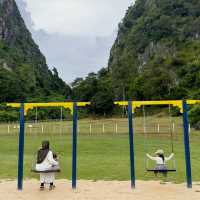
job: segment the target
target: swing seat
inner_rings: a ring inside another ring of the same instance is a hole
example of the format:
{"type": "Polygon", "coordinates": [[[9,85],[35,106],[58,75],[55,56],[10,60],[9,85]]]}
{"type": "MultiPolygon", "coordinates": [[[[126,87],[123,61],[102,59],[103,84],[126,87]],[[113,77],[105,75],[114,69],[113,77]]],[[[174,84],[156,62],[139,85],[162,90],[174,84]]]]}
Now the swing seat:
{"type": "Polygon", "coordinates": [[[31,172],[36,173],[58,173],[62,171],[60,170],[61,169],[53,170],[39,171],[35,169],[32,169],[31,172]]]}
{"type": "Polygon", "coordinates": [[[171,161],[172,161],[172,165],[167,167],[167,164],[165,168],[152,168],[152,166],[149,166],[149,160],[151,160],[147,157],[146,156],[145,164],[146,164],[145,168],[147,172],[154,172],[156,175],[156,173],[165,174],[169,172],[176,172],[177,170],[175,157],[173,157],[171,161]]]}
{"type": "Polygon", "coordinates": [[[55,167],[57,168],[53,168],[48,170],[41,171],[37,170],[34,168],[31,169],[31,172],[36,173],[57,173],[61,172],[60,168],[59,167],[55,167]]]}
{"type": "Polygon", "coordinates": [[[162,173],[175,172],[176,172],[176,169],[166,169],[162,170],[152,169],[146,169],[147,172],[162,173]]]}

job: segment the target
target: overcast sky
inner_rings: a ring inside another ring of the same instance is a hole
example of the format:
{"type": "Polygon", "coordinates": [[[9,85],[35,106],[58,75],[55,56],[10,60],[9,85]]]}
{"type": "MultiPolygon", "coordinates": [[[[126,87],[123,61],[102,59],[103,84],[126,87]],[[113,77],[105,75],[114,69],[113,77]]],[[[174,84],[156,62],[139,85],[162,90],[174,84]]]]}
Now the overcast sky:
{"type": "Polygon", "coordinates": [[[122,19],[128,7],[133,4],[134,0],[16,0],[24,19],[36,42],[46,57],[48,65],[51,67],[55,66],[58,70],[61,77],[68,83],[72,82],[77,77],[84,77],[90,72],[97,72],[100,68],[108,66],[107,65],[110,49],[116,37],[118,24],[122,19]]]}

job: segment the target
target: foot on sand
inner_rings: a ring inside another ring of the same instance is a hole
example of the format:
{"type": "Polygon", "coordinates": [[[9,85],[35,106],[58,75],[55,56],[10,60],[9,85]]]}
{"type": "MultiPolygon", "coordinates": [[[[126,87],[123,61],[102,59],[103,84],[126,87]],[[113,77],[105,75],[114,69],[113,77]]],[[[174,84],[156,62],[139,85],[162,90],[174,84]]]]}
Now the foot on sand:
{"type": "Polygon", "coordinates": [[[55,185],[50,185],[49,190],[51,190],[55,189],[55,185]]]}

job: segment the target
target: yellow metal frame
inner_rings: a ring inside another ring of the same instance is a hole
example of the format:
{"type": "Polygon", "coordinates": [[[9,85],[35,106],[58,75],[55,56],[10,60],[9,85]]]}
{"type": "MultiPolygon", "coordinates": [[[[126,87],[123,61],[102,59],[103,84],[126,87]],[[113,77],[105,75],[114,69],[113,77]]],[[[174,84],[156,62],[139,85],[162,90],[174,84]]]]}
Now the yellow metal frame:
{"type": "MultiPolygon", "coordinates": [[[[63,107],[70,110],[71,114],[73,114],[73,102],[52,102],[48,103],[24,103],[24,113],[25,117],[27,115],[29,110],[40,107],[42,108],[45,107],[63,107]]],[[[19,103],[7,103],[7,106],[10,107],[16,108],[20,108],[21,104],[19,103]]],[[[91,102],[77,102],[77,106],[80,107],[84,107],[91,104],[89,103],[91,102]]]]}
{"type": "MultiPolygon", "coordinates": [[[[134,113],[136,109],[142,107],[140,106],[157,105],[170,105],[179,108],[181,113],[183,113],[183,109],[182,100],[163,100],[159,101],[132,101],[132,112],[134,113]]],[[[49,103],[25,103],[24,106],[24,112],[26,116],[28,112],[28,111],[37,107],[63,107],[70,110],[71,114],[73,114],[73,102],[51,102],[49,103]]],[[[115,105],[124,106],[128,106],[128,101],[118,101],[114,102],[115,105]]],[[[188,100],[186,101],[188,105],[200,104],[200,100],[188,100]]],[[[80,107],[84,107],[91,104],[90,102],[77,102],[77,106],[80,107]]],[[[7,103],[7,106],[15,108],[20,108],[20,103],[7,103]]]]}
{"type": "MultiPolygon", "coordinates": [[[[140,106],[155,105],[170,105],[176,107],[178,107],[179,108],[181,113],[183,113],[183,107],[182,102],[184,101],[180,100],[163,100],[159,101],[132,101],[132,112],[134,113],[136,109],[142,107],[140,106]]],[[[123,106],[128,106],[128,101],[116,101],[114,104],[116,105],[123,106]]],[[[186,101],[188,105],[200,104],[200,100],[188,100],[186,101]]]]}

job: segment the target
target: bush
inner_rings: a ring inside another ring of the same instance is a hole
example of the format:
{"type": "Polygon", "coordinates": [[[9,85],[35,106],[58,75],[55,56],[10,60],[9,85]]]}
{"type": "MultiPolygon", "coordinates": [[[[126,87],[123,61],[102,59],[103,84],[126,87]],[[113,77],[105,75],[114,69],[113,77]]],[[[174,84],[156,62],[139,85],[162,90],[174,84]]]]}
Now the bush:
{"type": "Polygon", "coordinates": [[[114,107],[113,98],[112,94],[104,92],[100,92],[102,91],[98,92],[97,91],[96,95],[94,95],[91,101],[90,111],[95,114],[100,115],[112,115],[112,112],[114,107]]]}
{"type": "Polygon", "coordinates": [[[200,130],[200,105],[196,105],[198,106],[195,106],[190,110],[189,115],[189,120],[193,128],[197,129],[195,130],[200,130]]]}

